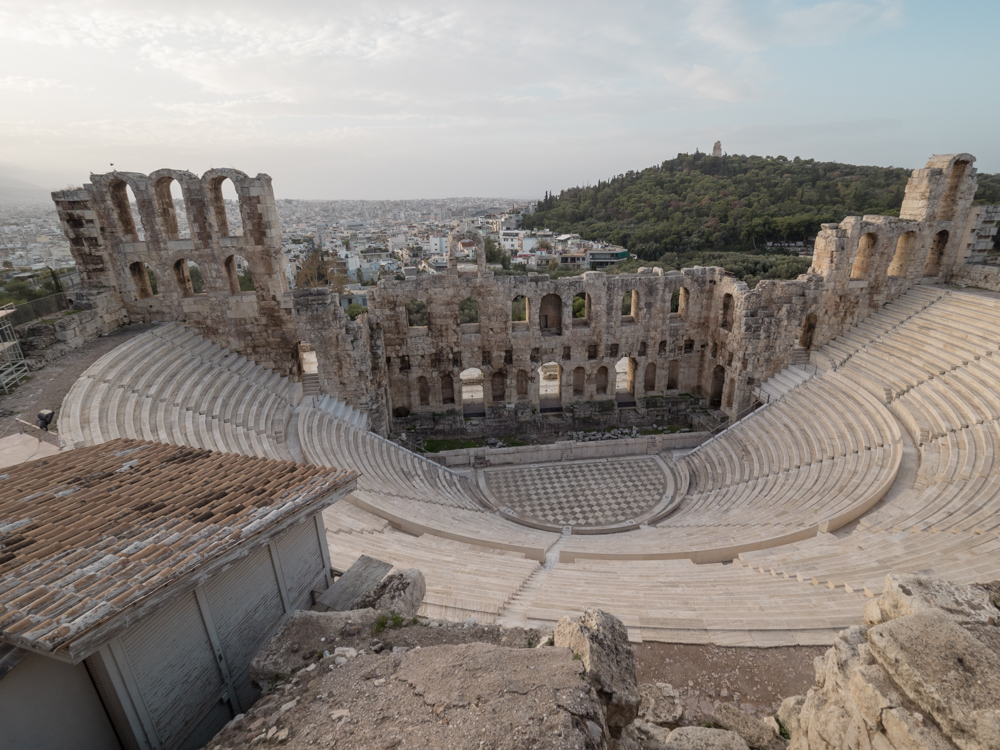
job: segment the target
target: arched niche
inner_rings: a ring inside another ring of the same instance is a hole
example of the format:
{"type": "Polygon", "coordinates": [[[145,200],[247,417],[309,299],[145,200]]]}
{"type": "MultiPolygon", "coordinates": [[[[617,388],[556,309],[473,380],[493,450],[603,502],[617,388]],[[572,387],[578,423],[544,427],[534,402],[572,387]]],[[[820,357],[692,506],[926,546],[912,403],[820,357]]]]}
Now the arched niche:
{"type": "Polygon", "coordinates": [[[585,370],[582,366],[578,366],[573,371],[573,397],[580,397],[584,396],[585,392],[586,377],[585,370]]]}
{"type": "Polygon", "coordinates": [[[491,401],[495,403],[504,402],[506,398],[506,377],[504,372],[494,372],[491,377],[490,389],[491,401]]]}
{"type": "Polygon", "coordinates": [[[644,393],[652,393],[656,391],[656,364],[650,361],[645,367],[643,382],[643,389],[644,393]]]}
{"type": "Polygon", "coordinates": [[[524,370],[518,370],[517,375],[517,382],[516,386],[517,390],[517,396],[518,400],[524,400],[528,398],[529,394],[529,378],[528,373],[524,370]]]}
{"type": "Polygon", "coordinates": [[[726,377],[725,367],[721,365],[716,365],[713,370],[709,399],[709,408],[720,408],[722,404],[722,400],[726,377]]]}
{"type": "Polygon", "coordinates": [[[723,297],[722,301],[721,318],[720,327],[724,330],[728,331],[732,329],[734,318],[734,302],[732,294],[726,293],[723,297]]]}
{"type": "Polygon", "coordinates": [[[901,235],[897,241],[894,255],[889,267],[888,272],[888,277],[903,277],[907,276],[909,269],[913,262],[916,249],[917,239],[917,235],[915,231],[909,231],[901,235]]]}
{"type": "Polygon", "coordinates": [[[440,382],[441,392],[441,398],[442,404],[455,404],[455,393],[454,380],[451,374],[442,374],[440,382]]]}
{"type": "Polygon", "coordinates": [[[598,368],[595,377],[595,390],[598,395],[607,395],[608,391],[608,369],[605,365],[598,368]]]}
{"type": "Polygon", "coordinates": [[[807,350],[811,350],[812,348],[817,322],[816,314],[810,313],[805,317],[800,330],[800,334],[798,342],[799,346],[807,350]]]}
{"type": "Polygon", "coordinates": [[[418,397],[420,406],[428,406],[430,402],[430,389],[428,379],[424,376],[419,376],[417,380],[418,397]]]}
{"type": "Polygon", "coordinates": [[[936,277],[940,275],[944,252],[949,239],[949,233],[946,229],[937,233],[934,238],[930,247],[923,272],[923,277],[936,277]]]}
{"type": "Polygon", "coordinates": [[[852,267],[850,277],[853,280],[867,279],[870,271],[871,262],[875,252],[878,242],[878,235],[874,233],[867,233],[861,237],[852,267]]]}

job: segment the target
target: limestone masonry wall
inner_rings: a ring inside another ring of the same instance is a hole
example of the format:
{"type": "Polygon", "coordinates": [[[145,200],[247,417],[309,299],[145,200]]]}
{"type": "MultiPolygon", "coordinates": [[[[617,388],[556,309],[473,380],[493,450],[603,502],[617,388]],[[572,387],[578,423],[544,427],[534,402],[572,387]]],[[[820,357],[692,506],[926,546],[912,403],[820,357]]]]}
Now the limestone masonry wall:
{"type": "Polygon", "coordinates": [[[971,154],[934,156],[909,179],[899,217],[855,216],[821,227],[810,272],[792,281],[761,281],[753,291],[718,267],[666,272],[650,268],[619,276],[596,272],[554,280],[543,274],[496,277],[487,268],[480,235],[461,227],[450,236],[448,272],[406,281],[383,280],[371,292],[368,312],[350,322],[330,289],[290,290],[270,177],[217,168],[201,176],[177,170],[93,175],[85,188],[52,193],[84,283],[79,304],[99,305],[105,327],[129,321],[183,321],[218,343],[287,375],[299,376],[299,351],[311,348],[317,352],[321,389],[367,411],[374,429],[383,434],[394,425],[436,424],[448,429],[465,429],[465,417],[482,416],[504,428],[551,419],[629,422],[630,412],[670,420],[695,397],[733,418],[754,404],[753,387],[847,329],[917,283],[978,277],[968,264],[996,230],[996,207],[971,207],[977,183],[971,154]],[[460,373],[475,367],[483,398],[464,404],[460,373]],[[478,261],[473,271],[460,271],[455,250],[461,240],[473,240],[478,261]],[[181,187],[189,230],[182,235],[170,192],[173,180],[181,187]],[[221,184],[230,179],[238,196],[239,219],[228,217],[221,184]],[[616,390],[616,365],[625,358],[626,386],[616,390]],[[195,293],[192,263],[199,269],[205,288],[195,293]],[[254,290],[244,291],[248,271],[254,290]]]}
{"type": "Polygon", "coordinates": [[[1000,712],[994,688],[1000,678],[1000,585],[956,584],[913,576],[889,576],[884,594],[865,608],[865,624],[842,632],[832,648],[816,661],[816,684],[805,697],[786,699],[777,717],[791,733],[790,750],[988,750],[1000,747],[1000,712]]]}

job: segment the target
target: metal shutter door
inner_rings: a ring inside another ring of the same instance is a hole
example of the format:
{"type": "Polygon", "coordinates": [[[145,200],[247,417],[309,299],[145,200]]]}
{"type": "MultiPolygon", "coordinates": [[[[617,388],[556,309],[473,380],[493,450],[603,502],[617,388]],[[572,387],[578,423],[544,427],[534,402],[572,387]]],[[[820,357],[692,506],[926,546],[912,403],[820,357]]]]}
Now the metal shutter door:
{"type": "Polygon", "coordinates": [[[140,694],[150,714],[158,735],[165,748],[199,747],[206,742],[205,735],[208,730],[217,731],[233,716],[228,704],[220,700],[227,692],[195,595],[192,591],[167,608],[147,618],[122,636],[121,643],[140,694]]]}
{"type": "Polygon", "coordinates": [[[290,603],[293,609],[307,607],[311,604],[310,593],[313,585],[324,572],[324,565],[314,518],[307,518],[298,526],[288,531],[276,541],[276,545],[290,603]]]}
{"type": "Polygon", "coordinates": [[[269,549],[265,546],[224,572],[215,576],[203,586],[229,671],[233,679],[242,710],[247,711],[260,694],[250,683],[249,666],[252,659],[284,619],[284,609],[269,549]]]}

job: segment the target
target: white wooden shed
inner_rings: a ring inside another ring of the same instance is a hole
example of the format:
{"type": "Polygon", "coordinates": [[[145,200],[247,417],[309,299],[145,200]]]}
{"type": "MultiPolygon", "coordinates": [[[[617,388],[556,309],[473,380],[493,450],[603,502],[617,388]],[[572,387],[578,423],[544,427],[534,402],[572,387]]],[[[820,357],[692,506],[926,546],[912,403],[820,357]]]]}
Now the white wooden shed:
{"type": "Polygon", "coordinates": [[[356,472],[138,441],[116,440],[12,467],[0,476],[0,722],[4,748],[199,748],[235,715],[246,710],[258,696],[247,675],[250,660],[293,610],[310,606],[313,592],[328,587],[330,566],[321,511],[355,488],[356,472]]]}

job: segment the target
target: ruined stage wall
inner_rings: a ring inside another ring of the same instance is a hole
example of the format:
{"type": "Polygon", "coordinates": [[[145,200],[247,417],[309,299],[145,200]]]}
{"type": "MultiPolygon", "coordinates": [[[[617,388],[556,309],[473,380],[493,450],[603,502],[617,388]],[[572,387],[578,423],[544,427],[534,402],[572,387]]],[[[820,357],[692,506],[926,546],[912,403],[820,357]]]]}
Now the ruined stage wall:
{"type": "Polygon", "coordinates": [[[934,156],[909,179],[899,217],[855,216],[821,227],[810,272],[792,281],[761,281],[753,291],[717,267],[666,272],[646,267],[633,274],[610,275],[598,271],[554,280],[545,275],[495,276],[487,269],[479,233],[458,229],[450,239],[448,272],[407,281],[383,280],[371,291],[368,312],[350,321],[329,289],[290,290],[270,176],[214,169],[201,176],[174,170],[93,175],[85,188],[52,193],[85,286],[81,297],[101,295],[109,320],[183,321],[214,341],[293,378],[299,376],[298,353],[303,343],[317,351],[321,389],[368,411],[374,428],[383,434],[393,422],[450,413],[458,426],[470,410],[462,402],[461,372],[476,367],[482,374],[482,402],[472,408],[500,422],[521,423],[548,411],[572,419],[612,418],[624,408],[665,409],[688,393],[734,418],[753,404],[753,387],[850,327],[914,285],[963,278],[972,240],[985,232],[998,213],[991,207],[972,207],[976,181],[972,155],[934,156]],[[477,252],[477,266],[460,273],[455,250],[461,240],[472,240],[477,252]],[[170,190],[172,180],[181,187],[189,232],[181,233],[170,190]],[[239,220],[228,218],[221,186],[230,179],[238,196],[239,220]],[[558,395],[542,395],[541,365],[557,371],[558,395]],[[615,365],[627,358],[627,391],[615,393],[615,365]],[[188,260],[196,263],[206,284],[203,292],[193,293],[188,260]],[[460,316],[467,298],[478,304],[478,321],[462,324],[460,316]],[[240,291],[238,272],[244,262],[252,274],[254,291],[240,291]],[[526,320],[512,320],[512,305],[518,297],[526,298],[526,320]],[[407,311],[414,302],[425,316],[414,325],[407,311]],[[583,300],[584,317],[574,317],[575,296],[583,300]],[[145,270],[147,264],[158,282],[153,295],[145,270]]]}

